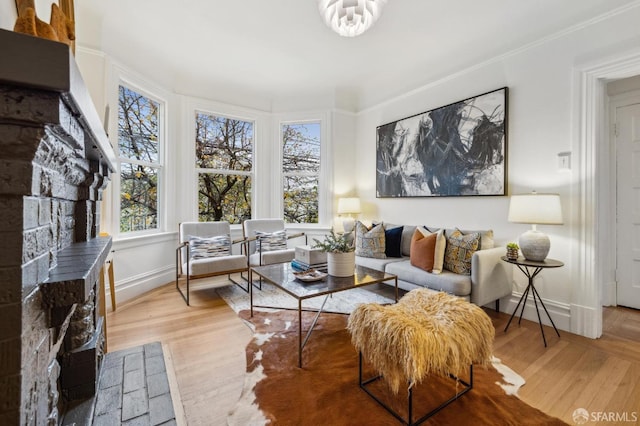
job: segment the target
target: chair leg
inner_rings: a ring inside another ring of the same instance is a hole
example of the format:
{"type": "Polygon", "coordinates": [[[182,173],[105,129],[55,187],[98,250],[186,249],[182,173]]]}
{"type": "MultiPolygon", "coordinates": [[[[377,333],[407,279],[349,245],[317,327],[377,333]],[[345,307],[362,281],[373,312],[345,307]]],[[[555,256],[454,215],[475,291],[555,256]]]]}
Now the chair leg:
{"type": "Polygon", "coordinates": [[[231,274],[228,274],[228,280],[232,282],[232,283],[236,285],[244,291],[248,293],[249,291],[249,280],[243,276],[242,272],[240,272],[240,277],[247,282],[247,284],[246,288],[240,283],[234,280],[231,276],[231,274]]]}
{"type": "Polygon", "coordinates": [[[496,312],[500,312],[500,299],[496,299],[495,304],[495,310],[496,312]]]}
{"type": "MultiPolygon", "coordinates": [[[[259,289],[262,290],[262,277],[260,277],[257,286],[253,281],[250,273],[248,278],[243,277],[245,276],[241,274],[241,278],[248,282],[250,281],[253,283],[254,287],[259,289]]],[[[242,286],[240,287],[244,290],[248,292],[248,290],[243,288],[242,286]]]]}
{"type": "Polygon", "coordinates": [[[186,294],[183,292],[179,285],[179,277],[177,274],[176,279],[176,288],[188,306],[190,306],[189,299],[189,286],[190,282],[188,274],[186,277],[186,294]]]}

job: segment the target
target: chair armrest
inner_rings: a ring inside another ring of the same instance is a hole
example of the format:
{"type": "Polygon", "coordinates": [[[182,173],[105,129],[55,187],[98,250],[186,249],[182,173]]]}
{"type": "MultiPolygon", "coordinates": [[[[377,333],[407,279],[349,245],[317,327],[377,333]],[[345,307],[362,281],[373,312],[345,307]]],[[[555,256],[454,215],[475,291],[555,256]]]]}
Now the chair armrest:
{"type": "Polygon", "coordinates": [[[301,232],[293,234],[288,234],[287,237],[287,239],[291,239],[300,237],[305,236],[305,234],[304,232],[301,232]]]}
{"type": "Polygon", "coordinates": [[[512,269],[511,265],[501,260],[501,257],[505,254],[505,250],[502,246],[490,249],[480,250],[475,252],[472,258],[471,273],[471,280],[472,284],[471,295],[471,302],[479,306],[485,305],[491,302],[512,294],[512,287],[510,278],[512,269]]]}
{"type": "Polygon", "coordinates": [[[183,242],[183,243],[179,245],[176,249],[176,269],[178,274],[182,274],[182,251],[185,247],[186,248],[187,252],[187,258],[189,255],[189,243],[187,242],[183,242]]]}
{"type": "Polygon", "coordinates": [[[241,243],[245,243],[246,239],[247,238],[242,237],[240,238],[238,238],[231,241],[232,246],[233,245],[241,243]]]}

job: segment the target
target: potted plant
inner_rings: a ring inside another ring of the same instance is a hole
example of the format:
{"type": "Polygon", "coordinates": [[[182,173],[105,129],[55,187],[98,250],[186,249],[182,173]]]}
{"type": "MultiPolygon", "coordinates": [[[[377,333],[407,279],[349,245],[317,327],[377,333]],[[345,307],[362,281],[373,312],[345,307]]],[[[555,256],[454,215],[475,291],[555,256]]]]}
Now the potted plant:
{"type": "Polygon", "coordinates": [[[354,275],[355,265],[355,249],[351,235],[351,232],[337,234],[332,227],[330,233],[321,241],[315,239],[313,248],[317,248],[327,253],[327,263],[329,275],[340,277],[348,277],[354,275]]]}
{"type": "Polygon", "coordinates": [[[514,242],[511,242],[506,245],[507,250],[506,257],[510,260],[517,260],[518,256],[519,248],[518,244],[514,242]]]}

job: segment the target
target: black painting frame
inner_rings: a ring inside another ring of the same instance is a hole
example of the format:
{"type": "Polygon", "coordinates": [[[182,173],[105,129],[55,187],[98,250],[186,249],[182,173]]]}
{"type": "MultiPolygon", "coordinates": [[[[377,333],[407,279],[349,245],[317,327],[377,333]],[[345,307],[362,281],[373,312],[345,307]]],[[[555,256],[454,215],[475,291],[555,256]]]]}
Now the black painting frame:
{"type": "Polygon", "coordinates": [[[483,196],[506,196],[507,180],[508,115],[508,86],[507,86],[376,127],[376,198],[433,197],[483,196]]]}

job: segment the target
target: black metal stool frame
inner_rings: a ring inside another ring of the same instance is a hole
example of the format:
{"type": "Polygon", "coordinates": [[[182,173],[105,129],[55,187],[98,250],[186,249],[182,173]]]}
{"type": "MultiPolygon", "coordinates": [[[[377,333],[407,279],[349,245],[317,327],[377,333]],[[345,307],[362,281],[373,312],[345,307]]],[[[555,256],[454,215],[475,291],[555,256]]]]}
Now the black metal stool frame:
{"type": "Polygon", "coordinates": [[[449,377],[465,386],[462,390],[458,392],[452,397],[435,408],[416,421],[412,421],[413,415],[413,389],[409,386],[408,393],[408,412],[407,419],[405,419],[370,391],[366,386],[382,378],[382,374],[363,381],[363,360],[362,351],[359,354],[359,386],[371,397],[397,419],[405,425],[410,426],[418,425],[434,415],[473,388],[473,364],[470,365],[469,374],[469,381],[468,383],[452,374],[449,374],[449,377]]]}

